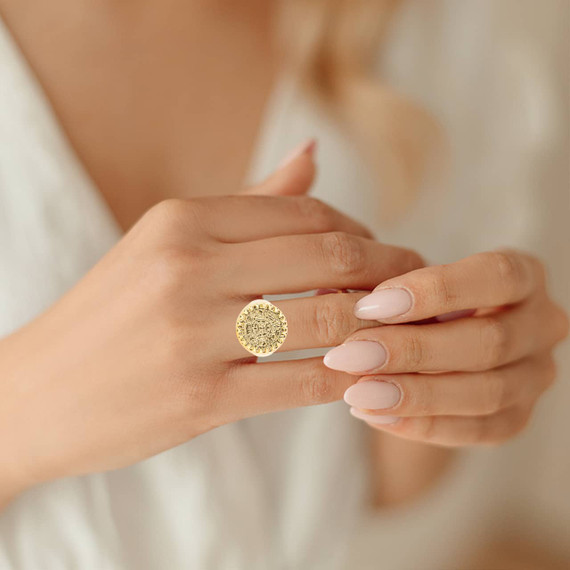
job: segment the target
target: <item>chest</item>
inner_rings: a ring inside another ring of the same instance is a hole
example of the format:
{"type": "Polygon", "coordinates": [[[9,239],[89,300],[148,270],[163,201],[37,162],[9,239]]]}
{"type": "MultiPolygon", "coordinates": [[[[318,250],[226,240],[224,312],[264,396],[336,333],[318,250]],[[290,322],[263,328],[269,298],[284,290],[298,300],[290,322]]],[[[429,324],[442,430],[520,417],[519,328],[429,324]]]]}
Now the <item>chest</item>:
{"type": "Polygon", "coordinates": [[[0,0],[0,10],[10,30],[40,83],[68,139],[121,226],[126,229],[157,201],[170,197],[233,193],[239,189],[247,169],[273,79],[274,60],[268,9],[256,1],[239,10],[233,10],[230,2],[215,4],[177,1],[138,3],[74,3],[58,0],[49,6],[33,0],[0,0]]]}

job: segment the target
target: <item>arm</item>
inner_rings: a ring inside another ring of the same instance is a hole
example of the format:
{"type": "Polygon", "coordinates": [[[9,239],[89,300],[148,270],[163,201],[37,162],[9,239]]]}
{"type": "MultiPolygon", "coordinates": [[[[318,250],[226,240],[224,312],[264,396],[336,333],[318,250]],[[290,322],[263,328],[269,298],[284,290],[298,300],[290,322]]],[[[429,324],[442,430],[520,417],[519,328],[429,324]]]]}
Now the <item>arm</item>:
{"type": "MultiPolygon", "coordinates": [[[[363,227],[314,199],[303,197],[237,196],[205,199],[167,201],[151,209],[133,228],[69,293],[42,315],[0,343],[0,443],[3,469],[0,478],[0,497],[4,504],[24,489],[48,480],[124,467],[182,443],[217,426],[267,412],[337,400],[353,380],[350,375],[326,369],[319,358],[259,364],[236,341],[235,321],[243,306],[260,295],[312,290],[320,287],[371,288],[374,283],[419,266],[422,260],[415,253],[373,242],[363,227]],[[385,259],[374,271],[364,260],[385,259]]],[[[362,325],[351,312],[359,294],[288,299],[277,303],[289,321],[289,333],[283,351],[333,345],[362,325]],[[331,328],[325,315],[342,315],[331,328]]],[[[275,184],[284,177],[282,172],[270,181],[275,184]]]]}

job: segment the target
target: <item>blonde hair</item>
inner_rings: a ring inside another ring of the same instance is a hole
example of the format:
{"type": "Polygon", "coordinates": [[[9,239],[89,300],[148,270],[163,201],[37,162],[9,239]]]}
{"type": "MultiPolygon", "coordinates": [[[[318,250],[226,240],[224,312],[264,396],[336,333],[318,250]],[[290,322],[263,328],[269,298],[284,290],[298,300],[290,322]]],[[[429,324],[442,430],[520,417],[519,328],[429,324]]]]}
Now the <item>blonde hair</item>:
{"type": "Polygon", "coordinates": [[[282,19],[282,42],[286,61],[301,77],[304,84],[331,112],[345,127],[363,156],[378,175],[386,196],[384,211],[402,210],[409,203],[422,181],[430,159],[430,151],[441,143],[440,130],[436,122],[427,112],[397,93],[376,76],[375,71],[379,49],[385,40],[390,23],[402,0],[284,0],[282,19]]]}

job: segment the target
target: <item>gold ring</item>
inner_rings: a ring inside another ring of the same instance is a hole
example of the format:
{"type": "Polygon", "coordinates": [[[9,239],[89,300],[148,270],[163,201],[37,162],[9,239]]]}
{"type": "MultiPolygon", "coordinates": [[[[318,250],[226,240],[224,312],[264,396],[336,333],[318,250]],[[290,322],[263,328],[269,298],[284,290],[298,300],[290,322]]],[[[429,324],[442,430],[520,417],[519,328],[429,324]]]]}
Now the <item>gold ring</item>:
{"type": "Polygon", "coordinates": [[[263,357],[271,355],[281,347],[287,337],[288,329],[287,321],[282,311],[271,303],[263,299],[256,299],[243,308],[236,321],[236,334],[240,343],[247,351],[256,356],[263,357]]]}

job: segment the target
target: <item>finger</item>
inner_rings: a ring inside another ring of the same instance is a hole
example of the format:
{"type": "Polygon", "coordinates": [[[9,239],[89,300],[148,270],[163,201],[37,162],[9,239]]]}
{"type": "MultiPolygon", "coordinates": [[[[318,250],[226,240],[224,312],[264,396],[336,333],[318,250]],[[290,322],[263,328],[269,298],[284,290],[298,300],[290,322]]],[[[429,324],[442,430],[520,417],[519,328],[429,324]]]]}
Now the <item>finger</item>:
{"type": "Polygon", "coordinates": [[[370,238],[370,233],[365,227],[317,199],[306,196],[293,197],[289,196],[226,196],[203,198],[187,202],[193,210],[192,217],[204,230],[218,240],[226,243],[247,242],[277,236],[297,234],[308,234],[340,231],[370,238]]]}
{"type": "Polygon", "coordinates": [[[376,280],[393,276],[420,266],[424,263],[419,255],[409,250],[379,243],[375,241],[343,232],[334,232],[312,235],[297,235],[266,239],[244,244],[232,244],[225,247],[233,248],[226,257],[235,261],[236,266],[228,267],[231,277],[232,290],[247,295],[295,293],[320,288],[331,288],[370,289],[376,280]]]}
{"type": "Polygon", "coordinates": [[[288,196],[296,196],[308,193],[315,177],[316,171],[314,160],[314,154],[316,150],[316,139],[310,139],[304,143],[299,147],[279,166],[277,170],[261,183],[251,187],[242,192],[243,195],[288,196]]]}
{"type": "Polygon", "coordinates": [[[357,319],[353,314],[354,303],[363,296],[363,293],[335,293],[273,302],[285,313],[289,323],[289,334],[281,349],[283,351],[299,350],[309,348],[331,347],[343,342],[346,337],[363,328],[371,325],[371,323],[357,319]]]}
{"type": "Polygon", "coordinates": [[[450,322],[426,325],[398,325],[386,326],[359,331],[347,339],[346,343],[329,351],[325,357],[325,363],[332,368],[358,374],[377,373],[460,371],[482,371],[492,369],[549,349],[564,336],[563,321],[552,307],[541,311],[537,310],[537,304],[529,303],[515,309],[503,311],[487,317],[473,317],[450,322]]]}
{"type": "Polygon", "coordinates": [[[364,421],[373,428],[388,432],[405,439],[438,445],[454,447],[461,446],[486,445],[494,445],[502,443],[520,433],[526,426],[530,418],[530,411],[526,408],[515,407],[487,416],[470,417],[442,416],[416,417],[393,419],[392,423],[378,423],[374,420],[383,416],[373,416],[364,413],[357,409],[351,408],[351,412],[353,416],[364,421]]]}
{"type": "MultiPolygon", "coordinates": [[[[335,346],[343,341],[347,336],[364,327],[373,325],[369,322],[359,320],[355,318],[352,311],[354,304],[363,294],[358,292],[349,294],[331,294],[276,301],[272,301],[285,315],[288,325],[288,336],[278,352],[335,346]]],[[[218,320],[219,331],[215,336],[220,339],[227,338],[227,342],[219,342],[219,349],[224,351],[222,357],[228,361],[236,360],[245,357],[246,353],[235,337],[234,328],[235,319],[243,307],[236,305],[235,311],[226,311],[224,317],[218,320]]]]}
{"type": "Polygon", "coordinates": [[[354,382],[354,378],[341,372],[332,371],[323,366],[321,358],[306,359],[282,362],[246,363],[235,365],[227,378],[224,390],[220,390],[228,405],[222,407],[238,410],[241,417],[247,417],[269,412],[304,406],[320,404],[340,400],[347,387],[354,382]],[[239,401],[240,405],[235,404],[239,401]]]}
{"type": "Polygon", "coordinates": [[[501,306],[516,303],[528,297],[543,280],[543,269],[539,262],[530,256],[516,251],[498,251],[475,255],[451,264],[423,268],[387,281],[378,286],[372,294],[362,300],[355,308],[355,314],[361,319],[372,319],[390,323],[415,321],[452,312],[477,308],[501,306]]]}
{"type": "Polygon", "coordinates": [[[405,374],[390,376],[379,375],[363,377],[345,392],[344,399],[347,404],[364,412],[370,414],[404,417],[441,416],[475,416],[490,415],[517,405],[529,407],[555,380],[556,368],[550,354],[539,357],[531,358],[487,372],[434,374],[405,374]]]}

